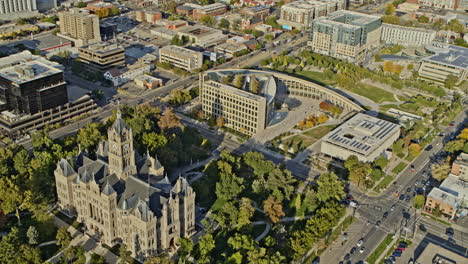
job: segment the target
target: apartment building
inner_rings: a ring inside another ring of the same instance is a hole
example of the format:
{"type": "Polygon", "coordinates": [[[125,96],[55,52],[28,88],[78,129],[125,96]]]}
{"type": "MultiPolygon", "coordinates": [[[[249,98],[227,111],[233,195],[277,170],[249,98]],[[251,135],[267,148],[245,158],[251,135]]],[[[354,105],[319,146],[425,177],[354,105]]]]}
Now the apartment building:
{"type": "Polygon", "coordinates": [[[423,46],[431,43],[435,39],[436,35],[436,31],[434,30],[402,26],[389,24],[382,24],[381,41],[386,44],[394,45],[396,44],[406,46],[423,46]]]}
{"type": "Polygon", "coordinates": [[[363,162],[372,162],[380,156],[385,154],[386,150],[392,147],[393,143],[397,140],[400,134],[400,126],[391,122],[387,121],[361,113],[360,112],[323,137],[321,144],[321,152],[332,157],[342,160],[345,160],[353,155],[363,162]]]}
{"type": "Polygon", "coordinates": [[[326,16],[333,12],[347,8],[346,7],[346,0],[300,0],[298,1],[291,2],[282,6],[280,12],[280,18],[278,21],[280,24],[300,29],[308,29],[312,26],[312,22],[315,18],[326,16]]]}
{"type": "Polygon", "coordinates": [[[445,9],[449,9],[454,10],[459,8],[462,1],[458,0],[419,0],[416,2],[420,5],[434,8],[445,9]]]}
{"type": "Polygon", "coordinates": [[[449,75],[457,76],[459,83],[467,79],[468,77],[468,48],[453,45],[435,44],[432,46],[427,46],[425,47],[435,54],[423,59],[419,71],[420,78],[437,83],[443,84],[449,75]]]}
{"type": "Polygon", "coordinates": [[[122,243],[126,245],[132,256],[142,262],[151,257],[176,250],[176,244],[179,238],[192,236],[195,232],[195,193],[187,181],[183,178],[179,178],[172,184],[165,175],[164,168],[157,158],[152,156],[148,153],[143,156],[137,154],[133,144],[133,134],[132,129],[128,127],[118,110],[116,121],[109,128],[107,132],[107,140],[99,142],[95,157],[90,157],[85,152],[80,152],[70,160],[62,159],[57,162],[57,166],[54,172],[59,209],[65,214],[71,216],[76,216],[77,221],[84,224],[88,235],[110,246],[122,243]]]}
{"type": "Polygon", "coordinates": [[[3,15],[18,13],[36,11],[37,9],[37,5],[36,0],[0,0],[0,17],[3,15]]]}
{"type": "Polygon", "coordinates": [[[135,16],[137,21],[140,22],[148,23],[152,24],[156,24],[157,22],[158,21],[162,19],[162,13],[158,11],[146,11],[143,10],[139,11],[135,11],[135,16]]]}
{"type": "Polygon", "coordinates": [[[252,17],[257,17],[263,20],[270,14],[270,6],[258,5],[257,6],[247,7],[243,8],[240,12],[241,14],[252,17]]]}
{"type": "Polygon", "coordinates": [[[203,61],[203,53],[180,47],[172,45],[165,46],[159,50],[159,62],[166,62],[176,67],[183,69],[187,71],[191,71],[197,68],[201,68],[203,61]]]}
{"type": "Polygon", "coordinates": [[[195,19],[200,19],[203,15],[217,16],[225,14],[227,10],[227,6],[224,4],[217,2],[219,3],[215,3],[207,5],[200,5],[192,3],[186,3],[176,8],[176,12],[179,14],[192,17],[195,19]]]}
{"type": "Polygon", "coordinates": [[[424,209],[427,212],[433,213],[437,207],[442,216],[452,220],[459,215],[461,210],[464,210],[468,202],[468,182],[461,180],[457,175],[450,174],[442,183],[438,188],[433,188],[429,193],[426,198],[424,209]]]}
{"type": "Polygon", "coordinates": [[[352,62],[359,62],[363,60],[369,50],[379,45],[381,36],[381,21],[380,17],[345,10],[341,10],[331,14],[327,17],[322,17],[315,19],[312,23],[312,30],[308,44],[312,49],[315,52],[340,59],[352,62]]]}
{"type": "Polygon", "coordinates": [[[76,46],[82,46],[99,42],[101,41],[101,38],[99,24],[99,20],[98,16],[91,14],[85,10],[75,8],[68,11],[60,12],[59,14],[60,32],[59,36],[66,38],[74,42],[76,46]]]}
{"type": "Polygon", "coordinates": [[[104,72],[114,67],[122,67],[125,63],[125,50],[123,47],[116,44],[110,44],[105,42],[101,42],[85,46],[79,48],[79,55],[78,60],[85,64],[89,70],[96,71],[104,72]]]}

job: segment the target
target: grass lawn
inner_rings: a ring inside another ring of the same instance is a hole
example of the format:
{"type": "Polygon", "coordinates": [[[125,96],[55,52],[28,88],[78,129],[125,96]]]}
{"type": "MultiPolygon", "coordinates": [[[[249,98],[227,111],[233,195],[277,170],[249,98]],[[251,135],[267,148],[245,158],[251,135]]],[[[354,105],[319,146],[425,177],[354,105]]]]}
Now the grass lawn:
{"type": "Polygon", "coordinates": [[[407,167],[407,164],[403,162],[401,162],[392,170],[392,174],[393,173],[397,175],[407,167]]]}
{"type": "Polygon", "coordinates": [[[301,142],[300,147],[300,149],[304,149],[313,144],[316,140],[312,138],[300,134],[283,140],[282,141],[283,145],[285,145],[292,146],[297,144],[300,142],[301,142]]]}
{"type": "Polygon", "coordinates": [[[325,77],[324,73],[320,72],[310,71],[302,71],[298,73],[295,73],[300,76],[302,76],[313,81],[316,81],[323,84],[328,85],[333,85],[337,83],[333,80],[330,80],[325,77]]]}
{"type": "Polygon", "coordinates": [[[391,108],[399,109],[399,106],[395,104],[387,104],[379,106],[379,109],[382,111],[387,111],[391,108]]]}
{"type": "Polygon", "coordinates": [[[324,126],[315,128],[307,131],[302,134],[304,135],[312,138],[319,139],[321,138],[331,131],[337,126],[335,125],[331,125],[329,126],[324,126]]]}
{"type": "Polygon", "coordinates": [[[378,192],[383,189],[384,189],[392,182],[393,178],[391,175],[386,175],[383,180],[382,179],[378,185],[374,187],[374,191],[378,192]]]}
{"type": "Polygon", "coordinates": [[[376,248],[373,252],[367,259],[366,261],[370,264],[375,264],[380,255],[384,252],[387,247],[391,243],[393,239],[393,235],[392,234],[388,234],[384,239],[376,248]]]}
{"type": "Polygon", "coordinates": [[[446,226],[451,226],[451,224],[445,221],[430,214],[424,213],[421,214],[428,217],[429,217],[434,220],[443,224],[448,225],[446,226]]]}
{"type": "Polygon", "coordinates": [[[380,88],[371,85],[360,83],[359,82],[356,86],[348,90],[352,92],[367,98],[377,103],[388,102],[396,102],[395,98],[394,98],[393,94],[380,88]]]}
{"type": "Polygon", "coordinates": [[[217,211],[221,209],[226,202],[225,200],[221,199],[217,199],[214,203],[211,208],[212,211],[217,211]]]}

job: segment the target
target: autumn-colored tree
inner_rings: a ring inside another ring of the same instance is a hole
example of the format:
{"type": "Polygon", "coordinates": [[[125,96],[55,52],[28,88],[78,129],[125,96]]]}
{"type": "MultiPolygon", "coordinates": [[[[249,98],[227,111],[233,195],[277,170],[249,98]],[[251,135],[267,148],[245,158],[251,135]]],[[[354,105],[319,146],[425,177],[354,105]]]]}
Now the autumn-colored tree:
{"type": "Polygon", "coordinates": [[[414,156],[412,157],[419,155],[419,154],[421,150],[421,149],[420,145],[416,143],[411,143],[408,148],[409,155],[414,156]]]}
{"type": "Polygon", "coordinates": [[[283,211],[283,207],[281,201],[276,200],[273,196],[269,196],[263,203],[265,213],[268,215],[272,223],[276,223],[279,222],[280,218],[286,215],[283,211]]]}
{"type": "Polygon", "coordinates": [[[319,124],[324,123],[327,121],[328,121],[328,119],[327,115],[321,114],[323,115],[320,115],[317,117],[317,121],[319,124]]]}
{"type": "Polygon", "coordinates": [[[158,122],[158,125],[161,130],[166,131],[178,127],[182,128],[183,127],[180,121],[180,120],[173,111],[174,110],[167,108],[163,113],[163,114],[158,122]]]}
{"type": "Polygon", "coordinates": [[[468,140],[468,128],[464,128],[466,129],[463,129],[458,137],[459,139],[468,140]]]}
{"type": "Polygon", "coordinates": [[[220,116],[219,115],[216,119],[216,126],[220,128],[224,126],[224,118],[220,116]]]}

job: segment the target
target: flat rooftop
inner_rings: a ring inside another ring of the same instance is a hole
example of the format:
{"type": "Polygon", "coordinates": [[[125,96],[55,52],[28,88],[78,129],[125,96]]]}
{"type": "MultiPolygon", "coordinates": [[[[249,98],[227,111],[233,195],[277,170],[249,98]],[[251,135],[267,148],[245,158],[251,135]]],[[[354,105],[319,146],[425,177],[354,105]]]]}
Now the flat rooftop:
{"type": "Polygon", "coordinates": [[[42,36],[36,37],[32,40],[27,40],[23,42],[26,46],[32,49],[41,50],[45,50],[63,45],[71,45],[72,43],[71,41],[61,37],[51,34],[47,34],[49,35],[44,35],[42,36]]]}
{"type": "Polygon", "coordinates": [[[18,64],[13,66],[0,69],[0,76],[18,84],[26,83],[26,82],[63,72],[59,69],[46,64],[38,60],[33,61],[29,61],[18,64]]]}
{"type": "Polygon", "coordinates": [[[119,50],[121,51],[125,51],[123,47],[116,44],[112,44],[104,42],[99,42],[97,43],[96,43],[81,47],[78,49],[82,49],[91,51],[95,53],[99,53],[103,54],[119,50]]]}
{"type": "Polygon", "coordinates": [[[400,126],[391,122],[387,121],[361,113],[358,113],[350,119],[324,137],[323,141],[354,152],[367,156],[389,139],[389,138],[400,130],[400,126]]]}
{"type": "Polygon", "coordinates": [[[459,198],[460,199],[467,199],[468,201],[468,183],[461,180],[456,176],[452,175],[449,175],[442,183],[438,188],[453,195],[459,198]]]}
{"type": "Polygon", "coordinates": [[[301,9],[312,9],[317,7],[324,6],[329,4],[339,2],[336,0],[301,0],[299,1],[291,2],[284,5],[282,6],[285,7],[301,9]]]}
{"type": "Polygon", "coordinates": [[[219,30],[203,26],[195,25],[197,26],[192,26],[188,25],[190,26],[184,26],[176,29],[176,31],[180,33],[187,34],[200,37],[214,34],[218,34],[222,32],[219,30]]]}
{"type": "Polygon", "coordinates": [[[466,258],[442,247],[431,243],[426,246],[426,247],[421,254],[416,260],[416,263],[427,264],[461,264],[466,263],[466,258]]]}
{"type": "Polygon", "coordinates": [[[185,48],[173,45],[167,45],[169,46],[165,46],[159,50],[161,55],[161,52],[168,52],[172,54],[172,55],[187,56],[191,56],[200,54],[200,52],[195,51],[185,48]]]}
{"type": "Polygon", "coordinates": [[[440,51],[434,55],[430,56],[424,60],[440,64],[444,64],[450,66],[456,67],[457,68],[468,69],[468,48],[452,45],[448,45],[443,48],[438,50],[440,51]]]}

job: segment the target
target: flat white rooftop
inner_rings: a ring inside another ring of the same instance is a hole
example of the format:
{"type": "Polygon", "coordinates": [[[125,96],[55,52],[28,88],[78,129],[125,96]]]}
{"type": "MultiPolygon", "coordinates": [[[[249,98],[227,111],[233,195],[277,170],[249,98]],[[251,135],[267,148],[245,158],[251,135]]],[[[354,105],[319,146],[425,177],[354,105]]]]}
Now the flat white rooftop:
{"type": "Polygon", "coordinates": [[[391,122],[387,121],[361,113],[358,113],[350,119],[324,137],[323,141],[357,153],[366,156],[368,155],[378,148],[393,135],[399,132],[400,126],[391,122]]]}

